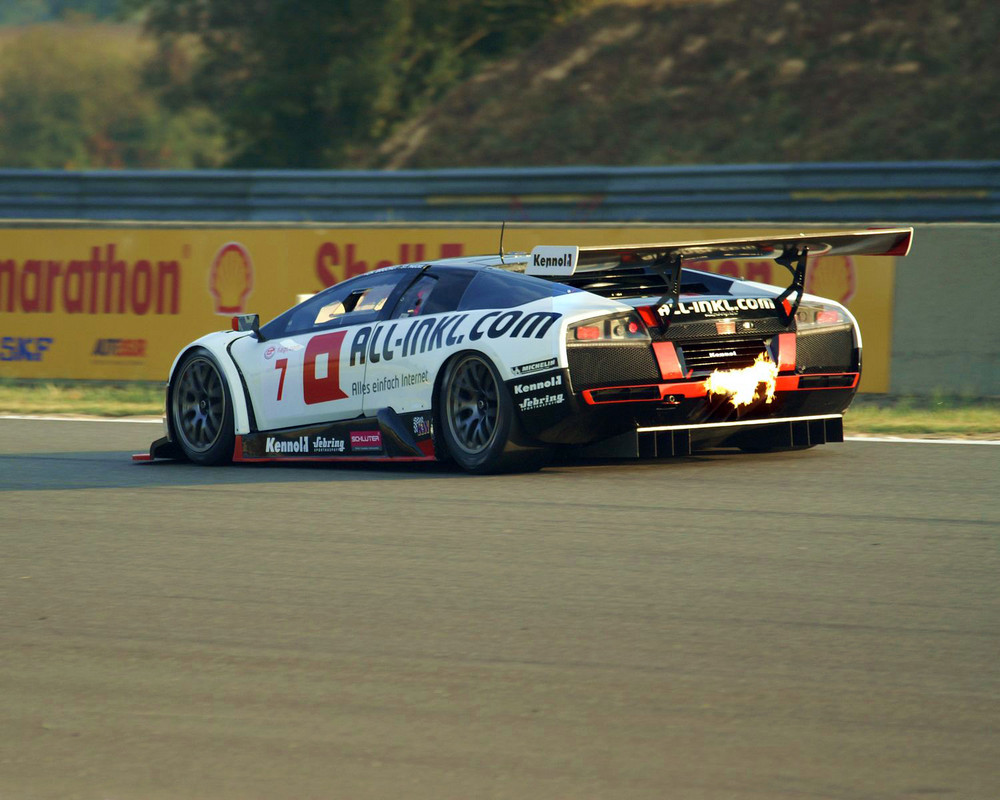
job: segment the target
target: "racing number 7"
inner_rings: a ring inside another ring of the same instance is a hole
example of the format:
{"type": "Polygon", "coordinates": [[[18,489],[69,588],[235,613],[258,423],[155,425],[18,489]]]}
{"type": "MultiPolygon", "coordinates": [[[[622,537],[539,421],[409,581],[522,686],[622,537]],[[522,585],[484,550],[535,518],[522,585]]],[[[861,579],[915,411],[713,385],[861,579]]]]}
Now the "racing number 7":
{"type": "Polygon", "coordinates": [[[288,362],[287,358],[275,360],[275,369],[279,369],[281,373],[277,390],[277,395],[276,400],[279,401],[282,399],[283,388],[288,362]]]}

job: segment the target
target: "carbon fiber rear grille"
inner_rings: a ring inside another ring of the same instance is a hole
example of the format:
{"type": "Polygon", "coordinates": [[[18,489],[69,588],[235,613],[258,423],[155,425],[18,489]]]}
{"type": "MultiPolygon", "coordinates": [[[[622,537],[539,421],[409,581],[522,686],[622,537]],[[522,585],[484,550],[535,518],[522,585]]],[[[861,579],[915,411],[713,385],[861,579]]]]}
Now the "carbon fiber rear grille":
{"type": "Polygon", "coordinates": [[[796,342],[796,354],[797,370],[801,373],[830,372],[845,372],[854,370],[854,343],[852,331],[848,326],[836,330],[798,334],[796,342]]]}
{"type": "Polygon", "coordinates": [[[763,338],[754,338],[741,339],[719,339],[685,342],[677,346],[687,370],[692,371],[694,375],[708,374],[716,370],[728,370],[749,367],[761,353],[767,351],[763,338]]]}
{"type": "Polygon", "coordinates": [[[655,383],[660,381],[660,372],[651,346],[647,343],[628,345],[574,345],[567,347],[569,367],[574,391],[603,386],[655,383]]]}

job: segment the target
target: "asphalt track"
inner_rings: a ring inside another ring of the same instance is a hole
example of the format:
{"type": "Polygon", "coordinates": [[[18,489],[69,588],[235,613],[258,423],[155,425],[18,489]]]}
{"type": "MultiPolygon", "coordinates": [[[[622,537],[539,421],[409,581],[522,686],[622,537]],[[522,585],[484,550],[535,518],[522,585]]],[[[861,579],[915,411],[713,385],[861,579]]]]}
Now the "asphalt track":
{"type": "Polygon", "coordinates": [[[159,428],[140,424],[0,420],[0,799],[305,798],[948,798],[1000,798],[1000,447],[850,442],[793,454],[716,454],[672,461],[553,467],[535,475],[475,479],[437,467],[239,467],[208,469],[173,463],[132,465],[128,453],[144,450],[159,428]]]}

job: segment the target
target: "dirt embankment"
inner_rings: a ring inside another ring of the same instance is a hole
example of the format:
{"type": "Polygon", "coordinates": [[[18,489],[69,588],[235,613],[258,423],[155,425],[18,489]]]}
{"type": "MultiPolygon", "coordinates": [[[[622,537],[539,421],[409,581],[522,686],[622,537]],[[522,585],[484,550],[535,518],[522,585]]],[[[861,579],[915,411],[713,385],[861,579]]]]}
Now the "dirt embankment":
{"type": "Polygon", "coordinates": [[[594,164],[635,165],[762,162],[971,159],[1000,158],[1000,4],[988,0],[710,0],[608,3],[576,16],[531,47],[461,85],[368,157],[368,166],[404,168],[594,164]]]}

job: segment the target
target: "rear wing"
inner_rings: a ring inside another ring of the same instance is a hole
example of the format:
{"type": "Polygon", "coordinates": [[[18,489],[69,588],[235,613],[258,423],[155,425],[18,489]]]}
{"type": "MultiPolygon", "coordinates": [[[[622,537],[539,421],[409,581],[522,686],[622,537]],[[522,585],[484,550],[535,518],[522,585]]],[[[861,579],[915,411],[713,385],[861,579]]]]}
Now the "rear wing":
{"type": "Polygon", "coordinates": [[[789,321],[794,315],[804,292],[806,266],[809,256],[855,255],[904,256],[909,252],[914,230],[910,227],[819,233],[776,234],[761,237],[663,243],[593,246],[537,246],[529,254],[525,270],[526,274],[574,284],[574,275],[586,279],[622,277],[638,269],[660,275],[668,288],[658,305],[669,305],[671,317],[679,301],[681,269],[684,263],[728,259],[757,258],[771,259],[787,268],[792,275],[791,285],[778,297],[778,304],[789,321]]]}

